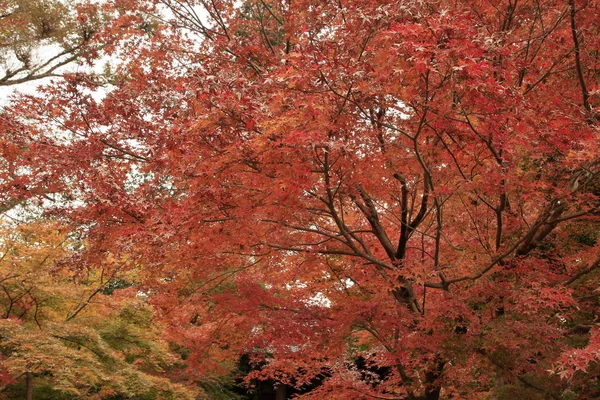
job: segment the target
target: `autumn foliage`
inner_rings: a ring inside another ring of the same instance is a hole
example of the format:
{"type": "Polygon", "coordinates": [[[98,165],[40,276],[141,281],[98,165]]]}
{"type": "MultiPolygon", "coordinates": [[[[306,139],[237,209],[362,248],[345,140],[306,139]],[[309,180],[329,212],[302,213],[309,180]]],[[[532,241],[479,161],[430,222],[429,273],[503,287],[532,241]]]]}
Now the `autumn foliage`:
{"type": "MultiPolygon", "coordinates": [[[[156,345],[153,361],[179,355],[182,366],[165,370],[131,363],[131,374],[192,384],[232,371],[241,354],[249,355],[255,368],[243,378],[249,384],[268,379],[302,390],[307,399],[481,399],[488,398],[567,399],[600,397],[600,329],[597,325],[599,253],[600,4],[595,0],[542,1],[323,1],[119,0],[102,5],[113,19],[98,27],[85,45],[113,58],[102,74],[67,73],[35,96],[22,96],[2,112],[2,181],[5,210],[37,204],[40,213],[66,231],[77,232],[79,245],[57,264],[72,274],[114,274],[108,279],[95,277],[101,291],[117,279],[129,285],[127,302],[108,295],[102,302],[117,302],[117,310],[139,301],[152,315],[153,326],[138,334],[156,345]]],[[[23,317],[8,309],[6,320],[35,317],[35,289],[12,307],[24,310],[23,317]]],[[[42,274],[40,285],[56,285],[66,292],[61,301],[78,307],[68,296],[84,289],[81,284],[51,283],[42,274]]],[[[103,335],[89,330],[85,339],[100,347],[103,335]]],[[[109,394],[133,389],[111,380],[109,394]]],[[[40,256],[32,256],[25,263],[30,269],[40,256]]],[[[19,247],[36,246],[23,240],[19,247]]],[[[128,362],[117,354],[114,362],[128,362]]]]}

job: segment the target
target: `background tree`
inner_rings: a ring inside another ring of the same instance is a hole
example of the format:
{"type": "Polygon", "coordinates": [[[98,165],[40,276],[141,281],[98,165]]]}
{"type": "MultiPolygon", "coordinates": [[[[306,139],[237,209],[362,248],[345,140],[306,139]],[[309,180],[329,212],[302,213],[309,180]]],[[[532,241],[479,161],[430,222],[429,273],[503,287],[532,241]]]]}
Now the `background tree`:
{"type": "Polygon", "coordinates": [[[3,317],[0,321],[0,348],[2,359],[2,383],[0,398],[42,398],[63,399],[76,397],[83,398],[113,398],[117,396],[144,399],[177,399],[196,398],[193,392],[173,383],[163,376],[168,370],[175,370],[178,358],[161,339],[157,324],[152,322],[152,308],[132,290],[115,290],[115,279],[121,260],[109,259],[101,269],[71,270],[61,263],[69,254],[74,243],[58,224],[38,223],[3,229],[2,258],[0,265],[0,301],[3,317]]]}

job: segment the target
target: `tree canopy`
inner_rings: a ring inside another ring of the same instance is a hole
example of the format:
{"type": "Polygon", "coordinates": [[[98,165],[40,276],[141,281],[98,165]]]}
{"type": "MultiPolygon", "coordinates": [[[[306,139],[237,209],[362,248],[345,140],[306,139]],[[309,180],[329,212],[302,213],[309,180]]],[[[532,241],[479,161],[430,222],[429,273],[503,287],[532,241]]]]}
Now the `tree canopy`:
{"type": "Polygon", "coordinates": [[[248,383],[268,379],[300,389],[320,383],[302,397],[319,399],[586,398],[600,397],[598,307],[600,159],[599,155],[600,13],[598,1],[447,1],[185,0],[117,0],[103,3],[106,20],[85,39],[95,44],[81,49],[89,60],[109,55],[115,61],[103,74],[70,73],[5,108],[1,115],[3,209],[38,204],[41,214],[80,236],[80,245],[61,263],[71,271],[113,271],[137,289],[130,301],[143,301],[157,325],[147,328],[178,351],[187,370],[168,375],[192,383],[230,372],[241,354],[249,356],[254,367],[245,378],[248,383]]]}

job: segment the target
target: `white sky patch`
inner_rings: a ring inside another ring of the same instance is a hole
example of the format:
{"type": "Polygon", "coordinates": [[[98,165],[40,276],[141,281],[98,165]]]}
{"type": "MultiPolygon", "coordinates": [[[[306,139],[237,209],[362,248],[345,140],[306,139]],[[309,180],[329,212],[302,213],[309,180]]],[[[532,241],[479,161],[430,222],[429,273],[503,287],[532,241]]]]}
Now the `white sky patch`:
{"type": "Polygon", "coordinates": [[[307,287],[307,284],[298,280],[292,283],[286,283],[285,287],[286,287],[287,290],[291,290],[295,288],[303,289],[307,287]]]}
{"type": "Polygon", "coordinates": [[[307,300],[306,303],[310,306],[317,306],[327,308],[331,307],[331,301],[321,292],[317,292],[314,296],[307,300]]]}
{"type": "Polygon", "coordinates": [[[403,101],[399,100],[392,96],[388,95],[387,98],[393,101],[394,105],[388,109],[388,113],[392,116],[398,118],[402,120],[406,120],[411,119],[414,113],[411,107],[410,107],[405,103],[403,101]]]}
{"type": "MultiPolygon", "coordinates": [[[[50,69],[72,55],[71,52],[61,56],[58,55],[65,49],[53,42],[52,44],[43,44],[31,51],[31,68],[24,71],[10,78],[9,82],[26,77],[32,70],[54,58],[47,66],[39,71],[42,72],[50,69]]],[[[9,103],[11,99],[19,94],[36,95],[40,86],[52,84],[50,83],[60,77],[52,76],[20,83],[4,86],[0,86],[0,107],[5,106],[9,103]]],[[[78,62],[74,61],[56,69],[53,74],[58,75],[69,72],[72,73],[78,73],[101,72],[100,64],[98,62],[91,66],[78,62]]],[[[0,58],[0,77],[10,72],[22,67],[23,65],[9,49],[0,49],[0,53],[4,53],[0,58]]]]}
{"type": "MultiPolygon", "coordinates": [[[[323,292],[318,292],[306,300],[304,300],[305,304],[311,306],[315,306],[328,308],[331,307],[331,301],[327,298],[323,292]]],[[[304,282],[298,280],[292,283],[286,283],[285,286],[287,290],[300,289],[304,289],[309,286],[304,282]]]]}

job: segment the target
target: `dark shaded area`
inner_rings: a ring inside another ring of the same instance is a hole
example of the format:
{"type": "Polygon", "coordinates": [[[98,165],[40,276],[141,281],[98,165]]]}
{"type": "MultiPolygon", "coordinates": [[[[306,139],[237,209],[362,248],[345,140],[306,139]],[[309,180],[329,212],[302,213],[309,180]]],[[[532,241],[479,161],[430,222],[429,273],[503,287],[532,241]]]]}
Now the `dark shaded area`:
{"type": "Polygon", "coordinates": [[[312,379],[308,385],[304,385],[299,388],[295,388],[293,383],[288,385],[272,380],[253,380],[250,387],[244,386],[243,381],[244,377],[252,371],[259,370],[265,363],[252,363],[249,354],[244,354],[239,359],[238,364],[237,377],[232,391],[238,395],[240,399],[249,400],[283,400],[288,399],[295,395],[308,393],[318,387],[328,376],[325,372],[317,377],[312,379]]]}
{"type": "MultiPolygon", "coordinates": [[[[309,384],[303,385],[297,388],[293,381],[290,385],[283,384],[274,380],[253,380],[248,388],[243,382],[244,377],[253,371],[258,370],[264,366],[264,363],[252,363],[249,354],[243,354],[238,361],[237,377],[229,388],[231,394],[231,398],[242,400],[284,400],[292,398],[297,395],[309,393],[319,387],[330,375],[326,370],[312,379],[309,384]]],[[[381,367],[371,363],[364,356],[358,356],[348,368],[355,368],[361,372],[362,379],[374,387],[387,378],[391,372],[391,367],[381,367]]],[[[305,371],[299,370],[299,376],[305,371]]]]}

